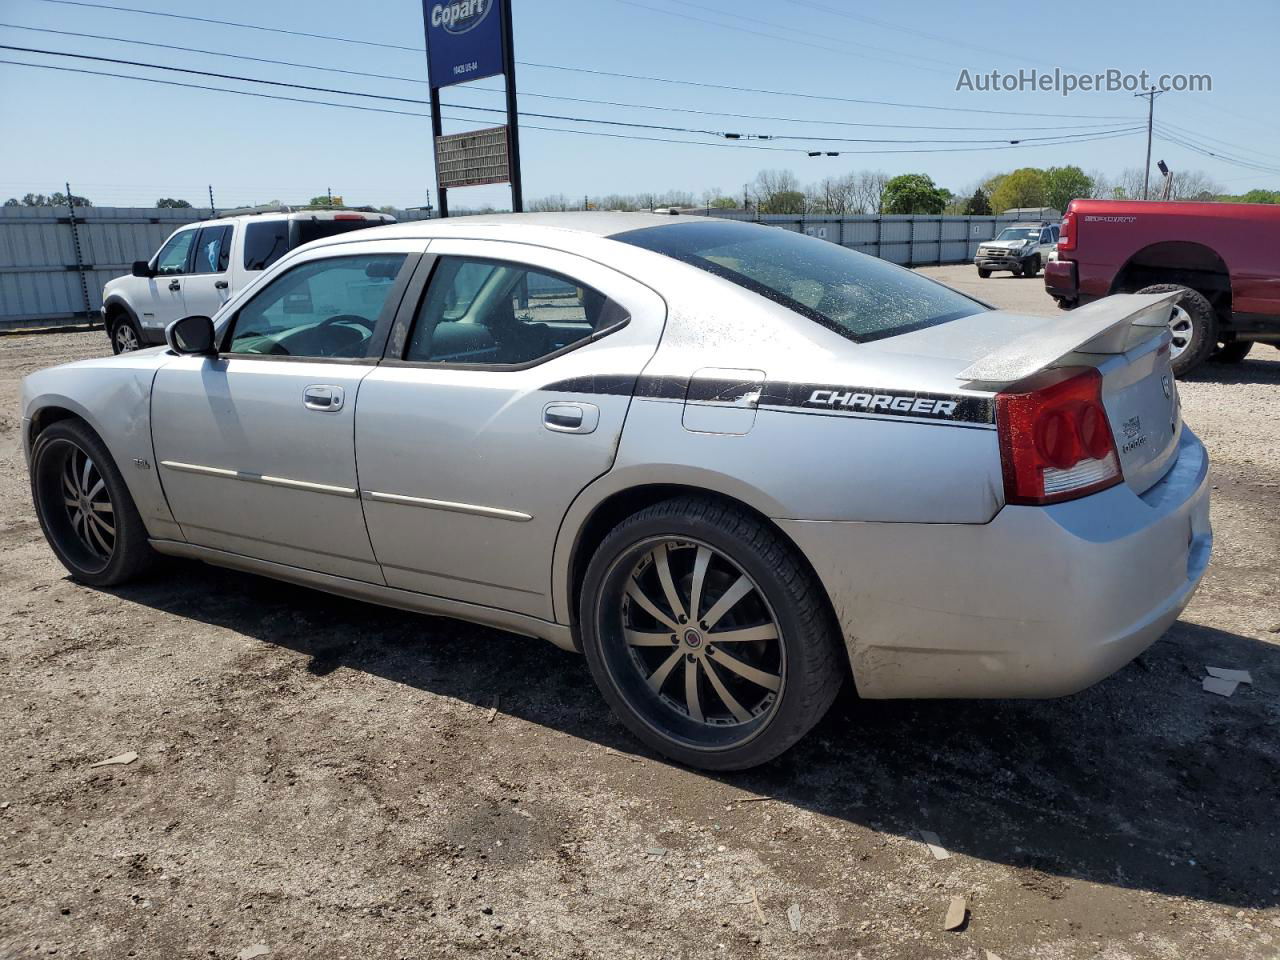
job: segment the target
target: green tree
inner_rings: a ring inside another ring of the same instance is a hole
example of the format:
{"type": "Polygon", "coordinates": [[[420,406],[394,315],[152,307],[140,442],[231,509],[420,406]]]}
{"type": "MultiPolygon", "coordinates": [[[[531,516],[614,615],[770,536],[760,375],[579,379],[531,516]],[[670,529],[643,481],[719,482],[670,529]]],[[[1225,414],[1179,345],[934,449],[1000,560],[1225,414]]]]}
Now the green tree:
{"type": "Polygon", "coordinates": [[[1247,203],[1280,204],[1280,191],[1260,189],[1254,189],[1238,197],[1227,197],[1226,199],[1247,203]]]}
{"type": "Polygon", "coordinates": [[[16,198],[9,198],[4,202],[3,206],[8,207],[16,207],[21,206],[21,202],[16,198]]]}
{"type": "Polygon", "coordinates": [[[931,178],[925,174],[904,174],[893,178],[886,184],[882,199],[882,212],[888,214],[939,214],[945,208],[949,194],[936,186],[931,178]]]}
{"type": "Polygon", "coordinates": [[[977,216],[984,216],[991,215],[992,209],[988,196],[981,187],[975,189],[973,195],[969,198],[967,214],[977,216]]]}
{"type": "Polygon", "coordinates": [[[799,190],[783,190],[775,193],[766,200],[762,200],[759,205],[759,211],[763,214],[803,214],[806,209],[806,198],[804,192],[799,190]]]}
{"type": "Polygon", "coordinates": [[[991,206],[996,214],[1003,213],[1008,209],[1027,207],[1041,207],[1046,205],[1046,186],[1044,170],[1026,166],[1001,177],[990,197],[991,206]]]}
{"type": "Polygon", "coordinates": [[[321,196],[314,197],[308,202],[307,206],[312,207],[340,207],[344,206],[343,198],[339,196],[319,195],[321,196]]]}
{"type": "Polygon", "coordinates": [[[92,207],[93,203],[88,198],[73,194],[69,197],[60,192],[56,192],[47,198],[48,205],[57,206],[92,207]]]}
{"type": "Polygon", "coordinates": [[[713,209],[734,209],[737,205],[737,200],[731,197],[721,196],[712,200],[709,206],[713,209]]]}
{"type": "Polygon", "coordinates": [[[189,209],[193,206],[187,200],[171,198],[161,198],[155,204],[156,208],[183,209],[189,209]]]}
{"type": "MultiPolygon", "coordinates": [[[[1094,188],[1094,181],[1078,167],[1069,165],[1061,167],[1050,167],[1044,173],[1044,180],[1046,205],[1064,212],[1072,199],[1091,196],[1094,188]]],[[[1031,207],[1036,204],[1024,204],[1031,207]]]]}

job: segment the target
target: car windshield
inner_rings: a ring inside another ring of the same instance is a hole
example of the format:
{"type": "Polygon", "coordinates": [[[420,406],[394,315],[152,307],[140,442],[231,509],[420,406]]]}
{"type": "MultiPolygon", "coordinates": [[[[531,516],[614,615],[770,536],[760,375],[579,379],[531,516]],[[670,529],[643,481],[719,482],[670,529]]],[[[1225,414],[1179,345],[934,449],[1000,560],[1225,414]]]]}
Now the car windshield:
{"type": "Polygon", "coordinates": [[[1005,228],[996,239],[999,241],[1019,241],[1034,240],[1038,239],[1041,231],[1037,228],[1005,228]]]}
{"type": "Polygon", "coordinates": [[[684,222],[615,234],[612,239],[661,253],[706,271],[759,294],[857,342],[883,338],[985,311],[986,306],[945,286],[883,260],[853,251],[835,243],[802,235],[783,229],[712,219],[705,222],[684,222]]]}

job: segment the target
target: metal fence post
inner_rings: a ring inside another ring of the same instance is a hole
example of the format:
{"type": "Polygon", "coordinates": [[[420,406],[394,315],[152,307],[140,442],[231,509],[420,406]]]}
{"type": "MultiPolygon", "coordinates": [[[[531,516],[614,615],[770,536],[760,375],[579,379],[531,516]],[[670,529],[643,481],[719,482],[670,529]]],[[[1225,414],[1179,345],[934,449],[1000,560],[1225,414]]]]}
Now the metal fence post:
{"type": "Polygon", "coordinates": [[[84,314],[86,319],[90,321],[90,326],[93,327],[93,318],[85,271],[73,200],[70,186],[67,182],[65,186],[67,203],[70,214],[69,221],[72,237],[75,260],[75,268],[78,273],[84,306],[84,314]]]}

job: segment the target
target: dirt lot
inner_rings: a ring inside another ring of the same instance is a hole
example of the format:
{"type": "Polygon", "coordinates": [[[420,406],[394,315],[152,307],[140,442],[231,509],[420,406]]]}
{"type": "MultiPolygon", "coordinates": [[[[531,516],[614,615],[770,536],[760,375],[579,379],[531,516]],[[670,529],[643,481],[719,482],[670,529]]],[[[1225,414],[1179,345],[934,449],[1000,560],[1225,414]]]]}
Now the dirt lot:
{"type": "MultiPolygon", "coordinates": [[[[44,545],[32,512],[17,432],[17,380],[37,367],[105,351],[105,337],[92,333],[0,338],[0,715],[5,776],[0,786],[0,957],[231,958],[259,943],[281,958],[409,958],[468,955],[550,958],[975,958],[1256,958],[1280,957],[1277,792],[1280,782],[1280,537],[1275,518],[1280,492],[1280,352],[1264,346],[1238,367],[1211,366],[1182,387],[1186,419],[1206,439],[1215,461],[1216,556],[1207,580],[1180,623],[1137,662],[1085,694],[1053,702],[860,702],[847,692],[808,741],[769,767],[743,775],[708,777],[643,753],[606,711],[579,656],[492,631],[380,609],[194,564],[168,562],[145,584],[109,592],[72,584],[44,545]],[[1201,692],[1205,664],[1250,669],[1255,682],[1226,699],[1201,692]],[[942,931],[951,896],[966,897],[971,916],[961,932],[942,931]],[[914,831],[936,831],[952,857],[936,861],[914,831]],[[141,756],[130,766],[89,767],[128,750],[141,756]]],[[[988,299],[1053,312],[1038,281],[973,278],[971,268],[942,268],[988,299]]]]}

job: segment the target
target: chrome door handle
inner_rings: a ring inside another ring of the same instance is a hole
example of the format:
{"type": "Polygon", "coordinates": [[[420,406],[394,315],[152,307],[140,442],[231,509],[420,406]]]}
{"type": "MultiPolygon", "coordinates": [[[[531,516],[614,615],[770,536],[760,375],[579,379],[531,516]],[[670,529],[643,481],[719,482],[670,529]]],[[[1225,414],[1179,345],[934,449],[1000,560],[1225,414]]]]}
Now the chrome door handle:
{"type": "Polygon", "coordinates": [[[303,398],[304,406],[309,409],[322,412],[337,412],[343,408],[345,396],[345,390],[340,386],[316,384],[304,387],[303,398]]]}
{"type": "Polygon", "coordinates": [[[545,406],[543,412],[543,422],[545,427],[554,432],[585,434],[593,432],[598,425],[600,414],[599,408],[591,403],[580,403],[552,402],[545,406]]]}

